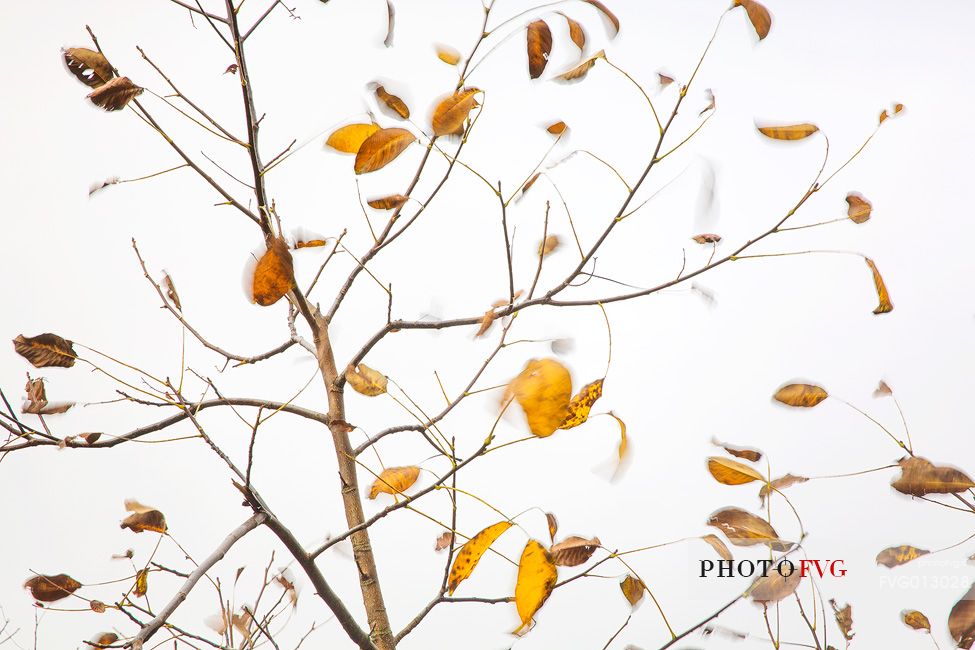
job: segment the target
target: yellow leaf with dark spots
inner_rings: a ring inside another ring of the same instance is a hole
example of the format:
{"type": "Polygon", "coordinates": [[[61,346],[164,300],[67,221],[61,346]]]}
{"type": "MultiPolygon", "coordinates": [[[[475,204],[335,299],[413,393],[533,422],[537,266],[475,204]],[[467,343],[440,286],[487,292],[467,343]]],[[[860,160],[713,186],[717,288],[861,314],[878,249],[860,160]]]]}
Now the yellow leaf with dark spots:
{"type": "Polygon", "coordinates": [[[559,429],[569,429],[579,425],[587,421],[591,409],[594,404],[602,395],[603,379],[599,379],[582,387],[578,393],[570,400],[568,407],[568,412],[564,421],[560,424],[559,429]]]}
{"type": "Polygon", "coordinates": [[[451,568],[448,581],[448,594],[452,595],[460,583],[469,577],[488,548],[506,531],[513,525],[510,521],[503,521],[489,526],[478,533],[464,544],[458,552],[451,568]]]}

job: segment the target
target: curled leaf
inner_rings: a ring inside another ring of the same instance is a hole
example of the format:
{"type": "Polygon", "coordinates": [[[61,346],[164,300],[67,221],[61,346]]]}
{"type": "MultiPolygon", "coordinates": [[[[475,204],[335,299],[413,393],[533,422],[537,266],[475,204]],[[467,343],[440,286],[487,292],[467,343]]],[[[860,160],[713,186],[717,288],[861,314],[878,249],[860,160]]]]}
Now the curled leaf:
{"type": "Polygon", "coordinates": [[[728,453],[736,457],[744,459],[753,462],[758,462],[762,457],[762,453],[755,449],[735,446],[728,443],[720,442],[716,438],[712,438],[710,443],[723,449],[728,453]]]}
{"type": "Polygon", "coordinates": [[[577,394],[570,401],[568,407],[568,411],[564,420],[558,427],[560,429],[569,429],[579,425],[587,421],[591,409],[594,404],[602,395],[603,379],[598,379],[581,388],[577,394]]]}
{"type": "Polygon", "coordinates": [[[745,8],[749,20],[756,32],[760,40],[764,39],[769,33],[771,26],[771,17],[769,11],[761,4],[755,0],[735,0],[734,6],[741,6],[745,8]]]}
{"type": "Polygon", "coordinates": [[[768,545],[772,550],[783,552],[789,550],[794,544],[780,539],[774,528],[766,521],[744,510],[734,507],[727,507],[713,513],[707,521],[707,525],[719,528],[734,546],[750,546],[758,544],[768,545]]]}
{"type": "Polygon", "coordinates": [[[582,80],[599,59],[605,59],[605,52],[601,50],[593,56],[582,63],[554,78],[558,81],[569,82],[582,80]]]}
{"type": "Polygon", "coordinates": [[[975,643],[975,584],[968,591],[952,608],[949,614],[948,621],[949,632],[958,645],[958,649],[969,650],[975,643]]]}
{"type": "Polygon", "coordinates": [[[366,396],[377,396],[386,392],[388,380],[382,373],[369,367],[360,362],[354,369],[350,367],[345,374],[346,380],[355,391],[366,396]]]}
{"type": "Polygon", "coordinates": [[[90,87],[97,88],[111,80],[115,76],[112,67],[108,61],[101,53],[85,48],[68,48],[63,51],[63,57],[69,71],[80,81],[90,87]]]}
{"type": "Polygon", "coordinates": [[[53,602],[68,597],[83,585],[64,573],[56,575],[36,575],[24,582],[24,588],[28,589],[35,600],[42,602],[53,602]]]}
{"type": "Polygon", "coordinates": [[[871,271],[875,286],[876,291],[878,295],[879,304],[873,311],[874,314],[890,313],[894,308],[890,299],[889,294],[883,279],[876,265],[871,258],[863,258],[871,271]]]}
{"type": "Polygon", "coordinates": [[[17,336],[13,341],[15,351],[30,362],[35,368],[54,367],[73,367],[77,355],[73,347],[72,342],[52,333],[45,333],[32,337],[26,337],[22,334],[17,336]]]}
{"type": "Polygon", "coordinates": [[[137,597],[142,597],[146,595],[148,590],[148,569],[142,569],[137,572],[133,593],[137,597]]]}
{"type": "Polygon", "coordinates": [[[756,480],[764,482],[765,480],[764,476],[752,468],[737,461],[731,459],[720,457],[710,457],[708,460],[708,469],[712,476],[720,483],[727,485],[739,485],[748,483],[756,480]]]}
{"type": "Polygon", "coordinates": [[[454,534],[450,531],[445,531],[436,539],[434,550],[438,552],[449,548],[454,538],[454,534]]]}
{"type": "Polygon", "coordinates": [[[420,471],[419,467],[413,466],[405,466],[403,467],[390,467],[383,470],[372,484],[370,488],[368,498],[373,500],[381,493],[396,495],[401,494],[415,483],[419,476],[420,471]]]}
{"type": "Polygon", "coordinates": [[[557,570],[549,553],[541,543],[533,539],[526,544],[519,562],[518,575],[515,590],[515,601],[521,624],[513,633],[522,634],[530,628],[534,616],[551,594],[557,580],[557,570]]]}
{"type": "Polygon", "coordinates": [[[733,561],[733,556],[722,540],[713,534],[709,534],[701,537],[701,539],[710,545],[717,553],[721,558],[727,561],[733,561]]]}
{"type": "Polygon", "coordinates": [[[410,110],[404,101],[399,97],[387,91],[382,84],[376,84],[374,91],[376,96],[381,102],[380,107],[384,106],[389,109],[391,115],[404,119],[410,118],[410,110]]]}
{"type": "Polygon", "coordinates": [[[618,33],[620,29],[620,22],[619,20],[608,7],[599,0],[582,0],[596,8],[609,22],[612,28],[611,30],[611,36],[615,37],[618,33]]]}
{"type": "Polygon", "coordinates": [[[469,577],[483,555],[499,536],[510,528],[512,524],[508,521],[503,521],[492,525],[482,530],[464,544],[458,552],[454,560],[448,579],[448,594],[452,595],[460,583],[469,577]]]}
{"type": "Polygon", "coordinates": [[[558,530],[558,522],[556,516],[552,513],[546,513],[546,519],[551,541],[554,543],[554,537],[558,530]]]}
{"type": "Polygon", "coordinates": [[[127,77],[116,77],[98,87],[87,96],[92,103],[108,111],[116,111],[125,108],[130,101],[142,93],[144,89],[136,85],[127,77]]]}
{"type": "Polygon", "coordinates": [[[173,281],[170,275],[166,273],[163,278],[163,284],[166,289],[166,296],[177,310],[181,311],[181,303],[173,281]]]}
{"type": "Polygon", "coordinates": [[[851,641],[854,637],[852,611],[852,607],[849,603],[840,608],[834,599],[830,599],[830,605],[834,612],[835,619],[847,642],[851,641]]]}
{"type": "Polygon", "coordinates": [[[795,383],[797,384],[788,384],[780,388],[773,396],[775,400],[780,402],[789,406],[807,408],[814,407],[820,403],[828,397],[827,391],[821,387],[813,384],[795,383]]]}
{"type": "Polygon", "coordinates": [[[162,512],[149,506],[146,506],[134,500],[125,500],[125,509],[132,513],[123,520],[119,527],[123,529],[127,528],[136,533],[147,531],[160,533],[164,533],[168,530],[165,518],[162,512]]]}
{"type": "Polygon", "coordinates": [[[561,566],[574,567],[582,564],[589,560],[600,545],[600,540],[596,537],[589,539],[577,536],[571,536],[554,545],[549,549],[554,565],[561,566]]]}
{"type": "Polygon", "coordinates": [[[711,233],[703,233],[692,237],[692,240],[700,244],[714,244],[719,243],[723,238],[719,235],[711,233]]]}
{"type": "Polygon", "coordinates": [[[527,49],[530,77],[534,79],[538,78],[546,67],[553,43],[551,31],[547,24],[544,20],[536,20],[528,25],[527,32],[527,49]]]}
{"type": "Polygon", "coordinates": [[[464,124],[470,112],[476,104],[475,95],[481,91],[477,88],[464,88],[442,100],[435,109],[432,118],[432,125],[435,136],[461,135],[464,130],[464,124]]]}
{"type": "Polygon", "coordinates": [[[864,223],[870,219],[872,208],[872,204],[867,200],[861,196],[855,193],[849,193],[846,198],[848,205],[848,218],[856,224],[860,224],[864,223]]]}
{"type": "Polygon", "coordinates": [[[393,44],[395,25],[395,8],[391,1],[392,0],[386,0],[387,10],[387,32],[384,41],[384,46],[389,49],[393,44]]]}
{"type": "Polygon", "coordinates": [[[964,472],[948,466],[937,466],[924,458],[915,456],[902,458],[898,463],[901,469],[901,475],[891,483],[892,487],[899,492],[913,496],[924,496],[930,494],[939,494],[960,493],[975,487],[975,482],[964,472]]]}
{"type": "Polygon", "coordinates": [[[802,123],[798,124],[775,126],[763,126],[757,127],[760,132],[767,137],[772,139],[790,141],[805,139],[818,131],[818,127],[809,123],[802,123]]]}
{"type": "Polygon", "coordinates": [[[908,545],[887,548],[881,551],[876,557],[876,563],[885,567],[891,568],[905,564],[929,553],[929,551],[908,545]]]}
{"type": "Polygon", "coordinates": [[[796,476],[791,474],[787,474],[783,476],[773,480],[768,484],[763,485],[760,490],[759,495],[763,505],[766,498],[772,490],[783,490],[793,485],[806,482],[808,478],[800,476],[796,476]]]}
{"type": "Polygon", "coordinates": [[[416,140],[415,135],[406,129],[396,128],[379,129],[364,141],[356,154],[354,170],[357,175],[372,172],[384,167],[400,155],[411,144],[416,140]]]}
{"type": "Polygon", "coordinates": [[[372,123],[367,124],[363,123],[355,123],[341,127],[333,132],[326,141],[326,145],[340,152],[352,154],[357,154],[363,143],[371,136],[379,130],[378,124],[372,123]]]}
{"type": "Polygon", "coordinates": [[[525,413],[531,433],[541,438],[549,436],[565,422],[568,415],[571,395],[571,378],[567,369],[555,359],[532,359],[526,365],[523,371],[509,383],[503,403],[507,404],[512,399],[516,400],[525,413]]]}
{"type": "Polygon", "coordinates": [[[629,573],[620,583],[620,588],[624,596],[629,603],[631,608],[635,609],[643,599],[646,588],[644,583],[638,578],[629,573]]]}
{"type": "Polygon", "coordinates": [[[252,298],[255,303],[262,306],[269,306],[274,304],[291,290],[295,282],[292,256],[285,241],[278,237],[274,237],[269,243],[267,249],[258,262],[254,271],[252,285],[252,298]]]}

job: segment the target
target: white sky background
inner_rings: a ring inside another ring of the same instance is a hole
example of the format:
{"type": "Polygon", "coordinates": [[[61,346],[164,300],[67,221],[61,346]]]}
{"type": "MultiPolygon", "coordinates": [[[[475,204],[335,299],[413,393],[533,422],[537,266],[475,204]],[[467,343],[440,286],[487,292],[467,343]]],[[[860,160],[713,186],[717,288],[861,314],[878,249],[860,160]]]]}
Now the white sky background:
{"type": "MultiPolygon", "coordinates": [[[[617,229],[599,255],[598,274],[649,287],[676,275],[685,246],[689,270],[706,262],[709,251],[688,240],[702,230],[722,234],[719,256],[769,228],[800,198],[822,160],[822,138],[776,146],[756,133],[754,121],[815,121],[830,137],[833,171],[873,129],[880,110],[899,100],[908,110],[885,126],[862,155],[794,216],[794,226],[845,216],[847,191],[860,191],[874,203],[874,218],[862,227],[846,222],[774,236],[751,252],[830,249],[862,251],[875,259],[891,291],[895,312],[875,317],[876,295],[862,258],[830,255],[739,261],[698,279],[717,299],[711,307],[687,287],[607,308],[613,330],[613,362],[597,412],[612,409],[627,422],[634,452],[629,472],[613,484],[599,467],[615,453],[619,432],[610,417],[490,455],[463,473],[459,483],[510,515],[534,506],[558,514],[563,534],[598,535],[608,548],[627,549],[715,531],[703,525],[711,511],[730,504],[758,512],[757,487],[721,487],[705,471],[711,436],[767,452],[773,475],[851,473],[897,461],[899,450],[878,428],[834,399],[807,413],[778,407],[769,397],[780,384],[796,377],[817,381],[900,432],[895,405],[870,395],[884,377],[902,401],[918,453],[975,472],[971,424],[963,421],[972,388],[973,270],[969,214],[972,93],[966,76],[975,8],[967,2],[771,2],[773,33],[759,45],[741,9],[728,16],[667,142],[674,144],[695,125],[710,86],[719,111],[696,139],[653,171],[639,197],[680,178],[617,229]],[[703,158],[715,166],[717,209],[705,218],[696,213],[703,158]]],[[[157,93],[167,88],[134,50],[139,44],[189,96],[243,136],[238,79],[222,73],[233,58],[206,23],[160,0],[152,2],[5,3],[0,13],[9,80],[1,107],[4,197],[3,338],[53,331],[160,375],[179,376],[181,331],[140,273],[129,242],[135,236],[153,274],[172,273],[188,319],[216,343],[239,354],[261,353],[287,339],[284,302],[267,309],[250,305],[240,285],[249,254],[261,246],[259,231],[188,170],[86,196],[90,183],[112,176],[137,177],[177,165],[176,154],[129,111],[106,115],[85,101],[86,89],[62,69],[61,46],[91,46],[83,27],[90,23],[116,68],[157,93]]],[[[266,161],[293,139],[313,141],[268,178],[287,230],[334,236],[348,226],[346,242],[357,255],[369,248],[349,157],[321,150],[325,132],[363,115],[366,83],[386,79],[424,126],[435,99],[454,87],[456,71],[437,60],[431,44],[442,41],[468,53],[481,23],[479,2],[398,2],[395,47],[386,50],[384,2],[297,0],[298,23],[278,9],[247,45],[266,161]]],[[[248,516],[223,464],[198,439],[165,445],[130,444],[108,451],[34,449],[0,462],[3,519],[0,606],[17,627],[19,647],[33,646],[34,607],[20,585],[31,572],[68,573],[86,584],[124,577],[128,566],[109,557],[131,547],[144,562],[156,539],[119,530],[123,499],[133,497],[164,510],[175,538],[198,559],[248,516]]],[[[946,613],[972,581],[974,542],[891,571],[873,563],[878,550],[900,544],[939,549],[971,534],[971,516],[897,495],[889,471],[796,486],[788,490],[805,523],[809,557],[846,560],[847,577],[822,581],[826,595],[853,604],[857,648],[927,648],[931,642],[897,622],[903,608],[924,610],[942,647],[949,647],[946,613]]],[[[548,160],[588,148],[635,181],[652,150],[653,122],[639,93],[620,75],[600,62],[579,85],[528,81],[522,34],[504,43],[470,78],[488,97],[461,159],[511,192],[552,142],[542,126],[562,118],[573,129],[548,160]]],[[[508,289],[496,200],[479,179],[459,168],[415,227],[369,267],[394,289],[394,318],[479,314],[508,289]]],[[[557,590],[522,641],[506,634],[518,624],[513,605],[441,605],[402,645],[407,648],[600,648],[628,615],[615,580],[591,579],[557,590]]],[[[261,428],[253,480],[278,514],[308,546],[344,528],[331,447],[321,428],[283,413],[261,428]]],[[[595,11],[579,2],[563,8],[587,27],[590,53],[600,49],[650,89],[660,68],[685,81],[726,2],[615,2],[623,31],[611,42],[595,11]]],[[[479,341],[464,327],[439,333],[405,332],[390,336],[366,358],[430,411],[443,405],[432,371],[456,394],[497,341],[498,329],[479,341]]],[[[441,527],[402,510],[371,529],[393,627],[399,629],[435,594],[444,558],[431,550],[441,527]]],[[[715,557],[704,543],[692,541],[629,557],[679,631],[695,623],[747,586],[747,580],[697,579],[698,560],[715,557]]],[[[186,362],[230,395],[287,400],[313,376],[315,364],[298,348],[262,364],[220,372],[221,359],[189,339],[186,362]]],[[[575,350],[565,358],[577,386],[603,375],[606,329],[599,309],[532,309],[517,320],[512,338],[574,338],[575,350]]],[[[584,245],[598,236],[625,196],[620,182],[602,165],[579,155],[550,172],[568,202],[584,245]]],[[[553,200],[551,227],[567,244],[546,262],[541,287],[558,283],[576,262],[564,210],[542,180],[513,210],[517,287],[531,283],[545,200],[553,200]]],[[[385,321],[386,295],[363,273],[332,328],[340,366],[385,321]]],[[[243,178],[250,172],[243,152],[210,136],[146,93],[145,103],[187,150],[241,198],[247,190],[205,163],[200,149],[243,178]]],[[[115,405],[84,406],[48,420],[60,436],[95,430],[117,433],[165,417],[164,411],[115,405]]],[[[75,647],[101,630],[133,630],[120,614],[40,613],[37,648],[75,647]]],[[[248,536],[214,572],[227,585],[246,563],[236,600],[248,602],[272,548],[286,558],[269,531],[248,536]]],[[[50,398],[94,402],[114,398],[112,382],[79,366],[45,371],[50,398]]],[[[759,609],[741,602],[719,621],[758,640],[688,637],[678,648],[769,647],[759,609]]],[[[471,397],[443,429],[474,450],[494,421],[496,396],[471,397]]],[[[391,399],[348,395],[349,420],[371,433],[411,419],[391,399]]],[[[516,568],[489,554],[457,595],[503,596],[513,589],[516,568]]],[[[658,648],[669,636],[652,604],[645,602],[612,647],[658,648]]],[[[403,191],[422,152],[418,145],[381,171],[360,178],[364,197],[403,191]]],[[[445,470],[416,435],[388,437],[379,448],[385,463],[445,470]]],[[[323,558],[325,575],[363,621],[353,563],[341,551],[323,558]]],[[[201,420],[236,459],[246,458],[247,427],[210,409],[201,420]]],[[[508,347],[481,385],[505,382],[532,356],[551,355],[546,343],[508,347]]],[[[285,649],[327,613],[302,578],[297,620],[278,638],[285,649]]],[[[172,620],[197,631],[218,606],[212,591],[199,589],[172,620]]],[[[28,365],[8,347],[0,356],[0,386],[19,401],[28,365]]],[[[577,53],[560,18],[549,13],[556,43],[546,78],[574,64],[577,53]]],[[[463,497],[459,529],[470,535],[499,518],[484,506],[463,497]]],[[[326,305],[353,262],[345,255],[331,265],[314,295],[326,305]]],[[[792,600],[782,605],[785,640],[809,643],[792,600]]],[[[313,635],[305,647],[347,647],[334,620],[313,635]]],[[[320,249],[295,253],[300,282],[306,285],[326,252],[320,249]]],[[[153,573],[148,597],[158,608],[180,580],[153,573]]],[[[799,533],[782,500],[773,503],[773,521],[783,537],[799,533]]],[[[567,296],[613,296],[620,287],[595,280],[567,296]]],[[[432,494],[417,506],[441,519],[449,516],[445,494],[432,494]]],[[[517,519],[533,536],[545,539],[544,517],[535,510],[517,519]]],[[[315,381],[295,402],[324,411],[321,384],[315,381]]],[[[110,603],[128,586],[121,583],[78,592],[110,603]]],[[[512,529],[496,547],[517,558],[526,536],[512,529]]],[[[416,196],[426,197],[443,168],[442,158],[424,177],[416,196]]],[[[525,435],[520,418],[501,425],[499,441],[525,435]]],[[[158,558],[170,565],[189,566],[166,540],[158,558]]],[[[496,16],[512,16],[524,3],[497,0],[496,16]]],[[[675,86],[654,98],[660,113],[670,112],[675,86]]],[[[733,548],[736,558],[761,558],[760,550],[733,548]]],[[[190,435],[188,421],[166,435],[190,435]]],[[[366,502],[367,515],[389,504],[366,502]]]]}

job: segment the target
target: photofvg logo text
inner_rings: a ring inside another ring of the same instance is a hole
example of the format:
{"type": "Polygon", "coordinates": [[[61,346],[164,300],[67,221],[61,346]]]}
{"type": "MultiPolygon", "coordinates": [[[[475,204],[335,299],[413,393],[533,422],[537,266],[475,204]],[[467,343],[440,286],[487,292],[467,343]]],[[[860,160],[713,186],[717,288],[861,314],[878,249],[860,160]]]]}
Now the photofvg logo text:
{"type": "Polygon", "coordinates": [[[847,571],[843,560],[822,560],[802,559],[795,562],[784,558],[780,560],[741,560],[737,562],[730,560],[700,560],[700,577],[717,577],[721,578],[744,577],[768,577],[770,572],[777,572],[782,578],[788,578],[798,570],[800,577],[814,576],[818,575],[821,579],[827,575],[835,577],[844,577],[847,571]]]}

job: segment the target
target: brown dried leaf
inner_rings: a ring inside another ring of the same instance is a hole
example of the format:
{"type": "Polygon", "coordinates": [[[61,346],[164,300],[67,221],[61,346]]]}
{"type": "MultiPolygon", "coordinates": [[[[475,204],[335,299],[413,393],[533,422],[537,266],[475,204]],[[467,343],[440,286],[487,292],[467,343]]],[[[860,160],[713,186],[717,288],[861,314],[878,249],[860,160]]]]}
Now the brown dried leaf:
{"type": "Polygon", "coordinates": [[[756,480],[764,482],[765,478],[763,475],[747,465],[731,459],[720,457],[710,457],[708,460],[708,469],[712,476],[720,483],[727,485],[739,485],[749,483],[756,480]]]}
{"type": "Polygon", "coordinates": [[[476,104],[475,95],[481,91],[477,88],[464,88],[442,100],[435,109],[432,118],[432,127],[435,135],[439,136],[460,135],[464,132],[464,124],[468,117],[470,112],[476,104]]]}
{"type": "Polygon", "coordinates": [[[805,139],[818,131],[818,127],[809,123],[801,123],[797,124],[776,126],[761,126],[757,127],[760,133],[771,139],[790,141],[805,139]]]}
{"type": "Polygon", "coordinates": [[[121,522],[120,528],[124,529],[127,528],[136,533],[147,531],[160,533],[164,533],[168,530],[165,518],[162,512],[149,506],[146,506],[134,500],[125,500],[125,506],[126,510],[132,513],[121,522]]]}
{"type": "Polygon", "coordinates": [[[90,643],[95,647],[106,647],[116,643],[119,639],[118,635],[108,632],[110,633],[103,633],[94,638],[90,643]]]}
{"type": "Polygon", "coordinates": [[[296,241],[294,247],[296,250],[308,248],[322,247],[326,245],[327,241],[324,239],[314,239],[310,240],[300,240],[296,241]]]}
{"type": "Polygon", "coordinates": [[[575,45],[582,51],[584,51],[586,42],[586,35],[584,30],[580,23],[579,23],[564,13],[559,12],[565,19],[568,26],[570,38],[575,45]]]}
{"type": "Polygon", "coordinates": [[[551,594],[557,580],[557,570],[548,551],[537,541],[531,538],[526,545],[520,558],[515,593],[515,601],[521,624],[512,634],[524,634],[531,626],[535,613],[540,609],[551,594]]]}
{"type": "Polygon", "coordinates": [[[875,286],[876,291],[878,295],[879,304],[873,311],[874,314],[890,313],[894,308],[890,299],[889,294],[883,279],[876,265],[872,259],[864,257],[864,259],[871,271],[875,286]]]}
{"type": "Polygon", "coordinates": [[[13,341],[16,353],[27,359],[36,368],[50,367],[73,367],[77,355],[73,347],[72,342],[52,333],[45,333],[32,337],[26,337],[22,334],[17,336],[13,341]]]}
{"type": "Polygon", "coordinates": [[[700,538],[711,546],[723,560],[729,561],[733,561],[733,556],[728,548],[720,538],[712,534],[708,534],[700,538]]]}
{"type": "Polygon", "coordinates": [[[137,572],[133,592],[136,597],[141,597],[145,596],[148,590],[148,569],[142,569],[137,572]]]}
{"type": "Polygon", "coordinates": [[[416,139],[415,135],[406,129],[396,128],[386,128],[377,131],[363,142],[356,155],[354,170],[357,175],[372,172],[384,167],[395,159],[416,139]]]}
{"type": "Polygon", "coordinates": [[[700,244],[715,244],[721,241],[722,237],[719,235],[711,233],[703,233],[692,237],[692,240],[700,244]]]}
{"type": "Polygon", "coordinates": [[[391,114],[407,120],[410,116],[410,110],[404,101],[399,97],[387,91],[382,84],[377,84],[374,91],[376,96],[380,101],[382,106],[386,106],[391,112],[391,114]]]}
{"type": "Polygon", "coordinates": [[[675,79],[671,76],[658,71],[657,73],[659,86],[663,89],[674,83],[675,79]]]}
{"type": "Polygon", "coordinates": [[[638,578],[629,574],[620,582],[620,588],[624,596],[629,603],[631,608],[635,609],[643,599],[646,588],[644,583],[638,578]]]}
{"type": "Polygon", "coordinates": [[[840,609],[834,599],[830,599],[830,604],[834,612],[835,618],[838,626],[842,632],[846,641],[852,640],[854,636],[853,629],[852,606],[848,603],[840,609]]]}
{"type": "Polygon", "coordinates": [[[886,567],[891,568],[905,564],[929,553],[929,551],[908,545],[902,545],[902,546],[886,548],[876,555],[876,563],[886,567]]]}
{"type": "Polygon", "coordinates": [[[551,541],[554,543],[554,537],[558,530],[558,522],[556,516],[552,513],[546,513],[546,519],[551,541]]]}
{"type": "Polygon", "coordinates": [[[904,624],[916,630],[925,630],[930,633],[931,629],[930,623],[927,617],[921,612],[917,610],[905,610],[901,612],[901,619],[904,624]]]}
{"type": "Polygon", "coordinates": [[[292,256],[285,241],[278,237],[274,237],[268,245],[267,249],[258,262],[253,273],[252,290],[252,299],[254,303],[263,306],[270,306],[277,302],[293,288],[295,281],[292,256]]]}
{"type": "Polygon", "coordinates": [[[234,63],[233,63],[229,65],[228,65],[223,74],[232,74],[236,75],[236,74],[238,70],[238,64],[234,63]]]}
{"type": "Polygon", "coordinates": [[[760,603],[777,602],[793,594],[801,581],[801,572],[795,568],[787,577],[780,574],[779,569],[783,567],[783,560],[779,560],[779,562],[769,568],[765,575],[758,578],[752,583],[748,593],[753,600],[760,603]]]}
{"type": "Polygon", "coordinates": [[[548,437],[564,423],[569,413],[569,405],[571,397],[571,378],[568,370],[559,362],[553,359],[532,359],[526,365],[523,371],[511,381],[503,399],[503,404],[507,404],[512,398],[517,401],[525,413],[531,432],[538,437],[548,437]]]}
{"type": "Polygon", "coordinates": [[[387,33],[384,42],[384,46],[389,49],[393,44],[395,24],[395,9],[391,1],[392,0],[386,0],[387,10],[387,33]]]}
{"type": "Polygon", "coordinates": [[[888,384],[883,380],[881,380],[878,385],[873,394],[873,397],[877,398],[880,397],[889,396],[893,394],[892,390],[888,384]]]}
{"type": "Polygon", "coordinates": [[[438,552],[448,549],[453,541],[454,535],[451,531],[445,531],[436,539],[434,550],[438,552]]]}
{"type": "Polygon", "coordinates": [[[568,128],[564,121],[558,121],[546,127],[546,131],[551,134],[556,136],[560,135],[565,132],[568,128]]]}
{"type": "Polygon", "coordinates": [[[706,524],[717,528],[724,533],[732,544],[738,546],[750,546],[758,544],[763,544],[768,546],[773,550],[781,552],[788,551],[794,544],[780,539],[773,527],[766,521],[744,510],[734,507],[729,507],[716,511],[709,518],[706,524]]]}
{"type": "Polygon", "coordinates": [[[848,218],[856,224],[860,224],[864,223],[870,219],[872,208],[872,204],[860,195],[855,193],[849,193],[846,198],[848,205],[848,218]]]}
{"type": "Polygon", "coordinates": [[[480,322],[479,328],[475,335],[475,339],[481,337],[489,331],[496,317],[494,308],[490,308],[484,313],[480,322]]]}
{"type": "Polygon", "coordinates": [[[96,613],[104,613],[107,611],[107,607],[105,603],[101,601],[97,600],[90,600],[89,605],[91,610],[96,613]]]}
{"type": "Polygon", "coordinates": [[[734,6],[744,6],[748,17],[760,40],[764,39],[768,35],[771,25],[771,17],[769,11],[761,4],[754,0],[735,0],[734,6]]]}
{"type": "Polygon", "coordinates": [[[736,446],[719,441],[715,437],[710,440],[712,444],[723,449],[728,453],[736,457],[745,459],[752,462],[756,462],[760,461],[762,457],[762,453],[755,449],[736,446]]]}
{"type": "Polygon", "coordinates": [[[542,74],[547,64],[549,55],[553,44],[551,31],[547,24],[544,20],[536,20],[528,25],[527,32],[527,49],[530,78],[536,79],[542,74]]]}
{"type": "Polygon", "coordinates": [[[166,289],[166,295],[170,301],[177,310],[181,311],[181,303],[173,281],[170,275],[166,273],[163,279],[163,284],[166,289]]]}
{"type": "Polygon", "coordinates": [[[375,199],[368,200],[367,204],[374,209],[387,210],[392,210],[402,207],[410,198],[399,193],[391,195],[375,199]]]}
{"type": "Polygon", "coordinates": [[[598,0],[582,0],[591,5],[600,11],[610,23],[612,25],[611,36],[614,37],[618,34],[620,27],[620,23],[617,17],[603,3],[598,0]]]}
{"type": "Polygon", "coordinates": [[[827,391],[818,385],[800,383],[783,385],[773,396],[775,400],[780,402],[789,406],[807,408],[814,407],[820,403],[828,397],[827,391]]]}
{"type": "Polygon", "coordinates": [[[116,111],[125,108],[130,101],[142,93],[144,89],[136,85],[127,77],[115,77],[97,88],[87,96],[94,104],[108,111],[116,111]]]}
{"type": "Polygon", "coordinates": [[[386,392],[388,381],[385,375],[369,367],[360,362],[355,369],[349,367],[345,374],[346,380],[355,391],[366,396],[377,396],[386,392]]]}
{"type": "Polygon", "coordinates": [[[457,65],[461,58],[461,53],[452,47],[440,44],[436,46],[436,52],[439,59],[449,65],[457,65]]]}
{"type": "Polygon", "coordinates": [[[508,521],[503,521],[492,525],[482,530],[464,544],[455,557],[448,579],[448,594],[452,595],[460,583],[469,577],[483,555],[499,536],[509,529],[513,524],[508,521]]]}
{"type": "Polygon", "coordinates": [[[948,619],[948,626],[951,636],[958,644],[958,649],[969,650],[975,643],[975,585],[973,585],[963,597],[952,607],[948,619]]]}
{"type": "Polygon", "coordinates": [[[68,69],[76,78],[89,87],[97,88],[108,82],[115,76],[112,67],[108,61],[101,53],[85,48],[68,48],[63,51],[63,57],[68,69]]]}
{"type": "Polygon", "coordinates": [[[605,52],[601,50],[595,54],[595,55],[573,68],[554,78],[558,81],[570,82],[582,80],[587,75],[589,71],[595,64],[598,59],[605,59],[605,52]]]}
{"type": "Polygon", "coordinates": [[[926,459],[921,457],[906,457],[897,462],[901,469],[901,475],[890,485],[896,490],[904,494],[915,496],[922,496],[933,494],[961,493],[975,486],[971,478],[963,472],[954,468],[946,466],[936,466],[926,459]]]}
{"type": "Polygon", "coordinates": [[[42,602],[53,602],[68,597],[80,588],[82,584],[65,574],[55,575],[36,575],[24,582],[24,588],[28,589],[35,600],[42,602]]]}
{"type": "Polygon", "coordinates": [[[332,133],[326,141],[326,145],[340,152],[352,154],[357,154],[363,143],[371,136],[379,130],[378,124],[372,123],[368,124],[362,123],[355,123],[341,127],[332,133]]]}
{"type": "Polygon", "coordinates": [[[554,565],[572,567],[580,565],[587,562],[600,545],[600,541],[597,536],[590,539],[577,536],[570,536],[549,548],[554,565]]]}
{"type": "Polygon", "coordinates": [[[763,485],[760,490],[759,496],[763,506],[766,498],[772,490],[783,490],[793,485],[803,483],[809,480],[807,477],[797,476],[790,474],[785,475],[773,480],[768,484],[763,485]]]}
{"type": "Polygon", "coordinates": [[[374,499],[381,493],[396,495],[401,494],[415,483],[419,476],[420,468],[416,466],[405,466],[403,467],[390,467],[383,470],[375,481],[371,485],[368,497],[370,499],[374,499]]]}
{"type": "Polygon", "coordinates": [[[298,596],[296,587],[293,581],[288,577],[290,574],[281,573],[275,577],[275,581],[284,589],[290,600],[293,607],[297,607],[298,601],[298,596]]]}

